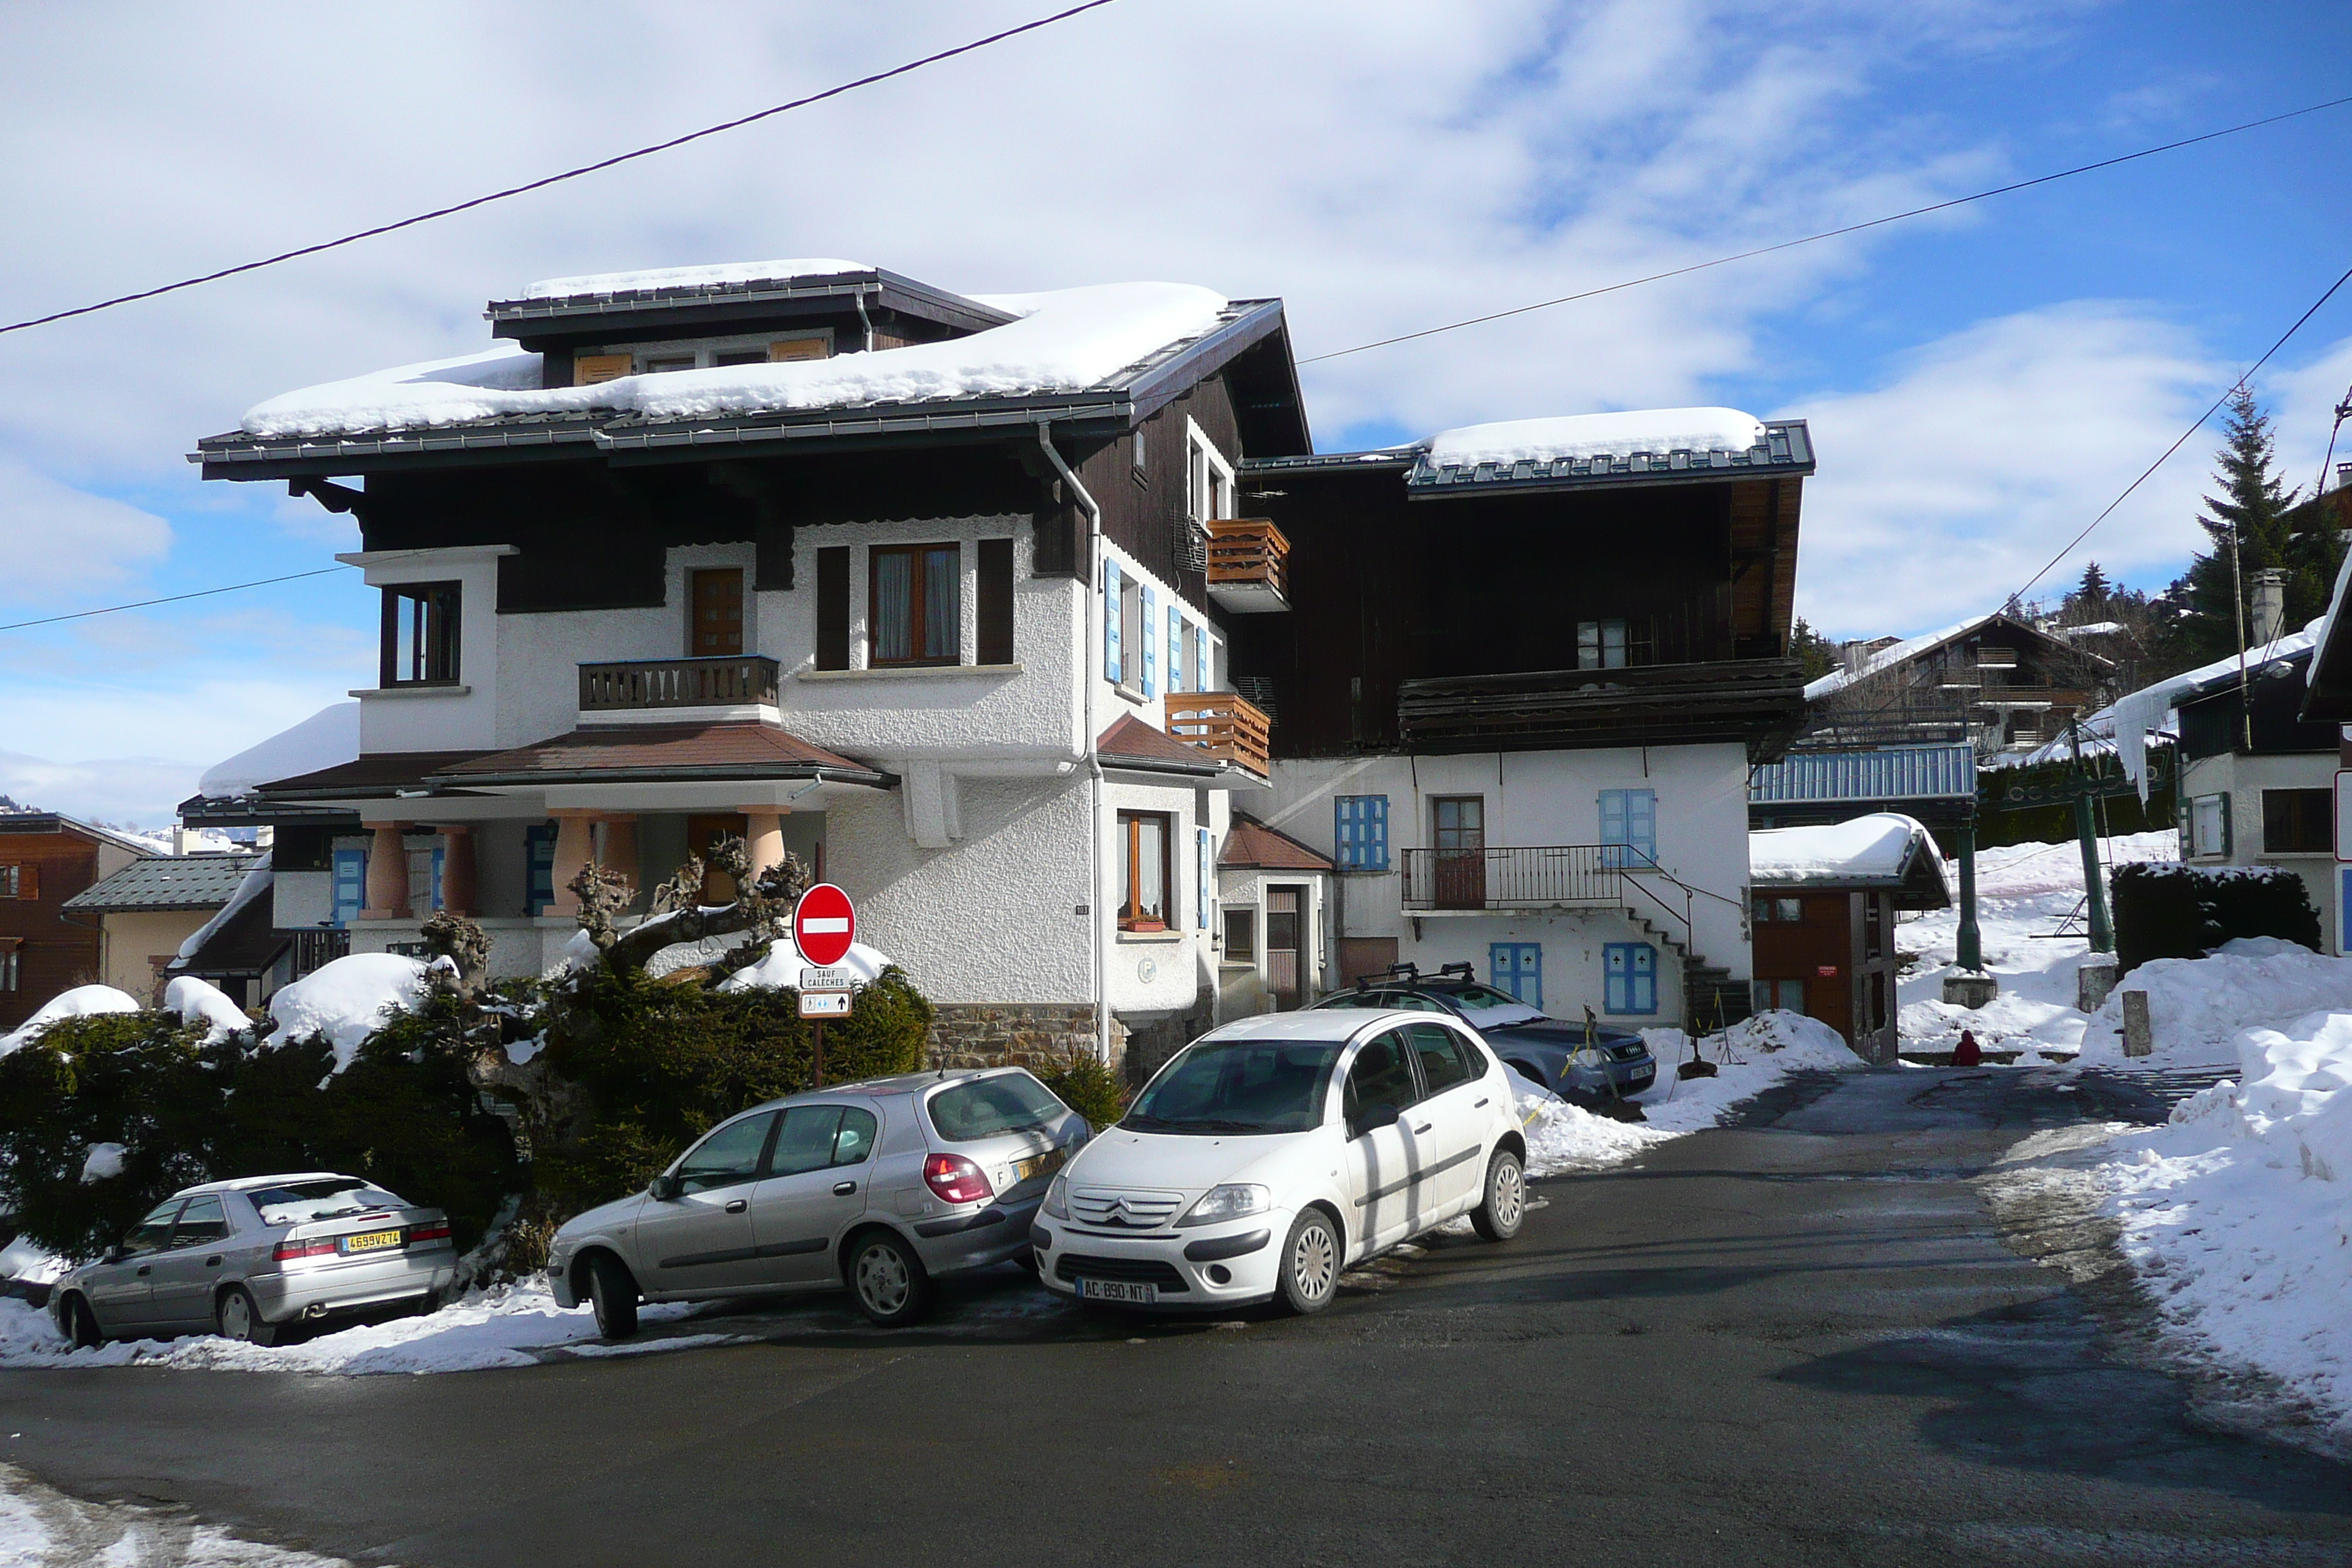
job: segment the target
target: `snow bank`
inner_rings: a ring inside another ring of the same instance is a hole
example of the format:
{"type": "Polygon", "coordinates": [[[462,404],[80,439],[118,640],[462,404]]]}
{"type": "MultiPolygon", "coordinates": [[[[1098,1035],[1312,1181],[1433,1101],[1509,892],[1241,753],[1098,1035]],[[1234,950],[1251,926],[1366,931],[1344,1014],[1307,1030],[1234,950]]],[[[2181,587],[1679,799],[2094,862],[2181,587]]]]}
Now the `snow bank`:
{"type": "Polygon", "coordinates": [[[1765,440],[1764,426],[1751,415],[1724,407],[1698,407],[1583,415],[1491,423],[1444,430],[1428,441],[1428,462],[1438,467],[1473,467],[1481,463],[1549,462],[1563,458],[1616,457],[1639,452],[1664,454],[1675,450],[1746,452],[1765,440]]]}
{"type": "MultiPolygon", "coordinates": [[[[805,965],[792,941],[788,938],[774,941],[765,958],[735,973],[719,986],[723,992],[757,988],[798,988],[805,965]]],[[[865,944],[853,942],[840,967],[849,968],[863,983],[876,982],[891,961],[881,952],[865,944]]]]}
{"type": "Polygon", "coordinates": [[[205,1043],[209,1045],[254,1026],[246,1011],[219,989],[198,976],[185,975],[173,978],[165,987],[164,1009],[178,1014],[185,1024],[205,1023],[207,1026],[205,1043]]]}
{"type": "Polygon", "coordinates": [[[49,1254],[26,1238],[20,1237],[0,1248],[0,1279],[48,1284],[62,1277],[70,1267],[67,1260],[49,1254]]]}
{"type": "Polygon", "coordinates": [[[2079,1064],[2147,1069],[2237,1065],[2241,1060],[2241,1031],[2287,1028],[2315,1012],[2352,1011],[2352,959],[2324,956],[2293,943],[2281,943],[2277,952],[2217,952],[2200,959],[2155,959],[2127,973],[2084,1030],[2079,1064]],[[2147,992],[2155,1054],[2145,1058],[2126,1058],[2122,1053],[2122,994],[2131,989],[2147,992]]]}
{"type": "Polygon", "coordinates": [[[31,1042],[51,1024],[64,1018],[141,1011],[141,1004],[126,993],[108,985],[93,984],[69,988],[41,1006],[16,1030],[0,1037],[0,1056],[5,1056],[31,1042]]]}
{"type": "Polygon", "coordinates": [[[256,860],[226,903],[196,931],[184,940],[177,951],[176,958],[184,962],[194,958],[219,930],[254,900],[270,890],[274,884],[271,857],[264,856],[256,860]]]}
{"type": "Polygon", "coordinates": [[[1775,1086],[1800,1070],[1856,1070],[1867,1066],[1831,1027],[1814,1019],[1783,1010],[1769,1010],[1698,1042],[1700,1058],[1718,1067],[1716,1076],[1682,1079],[1678,1075],[1692,1055],[1690,1036],[1674,1027],[1641,1031],[1659,1064],[1658,1082],[1637,1098],[1643,1106],[1650,1128],[1669,1136],[1717,1126],[1737,1105],[1775,1086]]]}
{"type": "Polygon", "coordinates": [[[469,356],[396,368],[289,393],[253,407],[241,424],[246,434],[266,437],[308,437],[449,425],[505,416],[606,412],[665,420],[976,395],[1074,391],[1095,385],[1166,346],[1202,335],[1215,327],[1227,301],[1206,289],[1170,283],[1129,283],[989,300],[1002,309],[1027,310],[1019,320],[960,339],[819,360],[686,370],[624,377],[592,386],[541,388],[539,357],[506,346],[469,356]]]}
{"type": "Polygon", "coordinates": [[[1591,1113],[1567,1101],[1506,1066],[1528,1146],[1527,1174],[1539,1178],[1577,1171],[1599,1169],[1621,1163],[1672,1135],[1643,1124],[1624,1122],[1591,1113]]]}
{"type": "Polygon", "coordinates": [[[1813,880],[1895,879],[1902,874],[1916,842],[1925,840],[1931,853],[1936,851],[1925,827],[1913,817],[1895,813],[1872,813],[1841,824],[1761,830],[1749,833],[1750,868],[1757,879],[1779,884],[1813,880]]]}
{"type": "Polygon", "coordinates": [[[413,1011],[425,990],[429,965],[424,961],[391,953],[356,953],[337,959],[275,993],[268,1006],[275,1026],[265,1043],[274,1047],[316,1033],[324,1035],[335,1051],[338,1072],[349,1065],[361,1043],[396,1013],[413,1011]]]}
{"type": "Polygon", "coordinates": [[[197,794],[207,799],[247,795],[262,784],[318,771],[353,761],[360,755],[360,703],[354,700],[331,704],[298,723],[214,765],[200,777],[197,794]]]}
{"type": "Polygon", "coordinates": [[[523,298],[541,300],[656,289],[829,277],[876,270],[871,264],[838,258],[809,258],[617,272],[543,279],[528,285],[523,298]]]}
{"type": "Polygon", "coordinates": [[[182,1510],[122,1502],[94,1502],[59,1493],[11,1466],[0,1465],[0,1568],[32,1568],[40,1564],[89,1564],[110,1568],[170,1564],[176,1568],[352,1568],[347,1561],[240,1540],[217,1527],[193,1523],[182,1510]]]}
{"type": "Polygon", "coordinates": [[[79,1180],[85,1184],[121,1176],[124,1163],[125,1146],[118,1142],[98,1142],[88,1146],[85,1163],[79,1180]]]}

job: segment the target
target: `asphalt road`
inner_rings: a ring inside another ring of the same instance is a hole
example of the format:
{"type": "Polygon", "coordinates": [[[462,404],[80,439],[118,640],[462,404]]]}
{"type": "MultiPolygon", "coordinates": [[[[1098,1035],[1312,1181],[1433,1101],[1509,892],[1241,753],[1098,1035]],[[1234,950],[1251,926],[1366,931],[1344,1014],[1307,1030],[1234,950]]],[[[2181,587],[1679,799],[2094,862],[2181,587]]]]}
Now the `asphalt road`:
{"type": "Polygon", "coordinates": [[[2156,1108],[2111,1085],[2061,1091],[2050,1074],[1891,1070],[1790,1086],[1734,1127],[1674,1141],[1634,1168],[1544,1184],[1524,1235],[1507,1247],[1449,1239],[1375,1269],[1325,1316],[1223,1327],[1013,1310],[1028,1288],[1012,1276],[961,1292],[937,1331],[894,1338],[852,1331],[837,1305],[728,1321],[762,1342],[466,1374],[329,1379],[142,1370],[0,1373],[0,1457],[79,1497],[174,1502],[249,1536],[373,1563],[442,1565],[892,1563],[1805,1564],[2352,1564],[2352,1469],[2200,1424],[2189,1384],[2130,1364],[2083,1300],[2000,1244],[1968,1178],[2026,1131],[2089,1115],[2151,1117],[2156,1108]]]}

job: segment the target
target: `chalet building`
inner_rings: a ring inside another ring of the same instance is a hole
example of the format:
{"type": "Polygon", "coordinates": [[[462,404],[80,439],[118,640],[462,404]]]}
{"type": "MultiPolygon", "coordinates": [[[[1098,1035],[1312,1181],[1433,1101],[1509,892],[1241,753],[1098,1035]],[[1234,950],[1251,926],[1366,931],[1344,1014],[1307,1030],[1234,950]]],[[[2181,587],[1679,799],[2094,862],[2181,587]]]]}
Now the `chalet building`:
{"type": "Polygon", "coordinates": [[[310,757],[201,809],[279,815],[269,925],[376,951],[412,948],[431,909],[467,911],[491,935],[494,974],[541,973],[576,931],[571,880],[593,859],[646,891],[719,836],[740,836],[761,865],[793,851],[856,899],[863,939],[896,959],[941,1007],[938,1047],[1004,1032],[1152,1061],[1221,1016],[1307,1004],[1336,983],[1400,957],[1477,958],[1521,994],[1602,998],[1629,1020],[1667,1022],[1746,1005],[1746,770],[1796,730],[1802,702],[1787,647],[1801,480],[1813,467],[1804,428],[1713,409],[1541,422],[1533,445],[1498,426],[1389,454],[1314,457],[1280,303],[1153,283],[973,299],[852,262],[807,261],[555,280],[488,307],[494,351],[299,391],[264,404],[194,454],[208,478],[278,481],[359,522],[358,565],[382,595],[382,657],[347,752],[310,757]],[[1533,615],[1496,580],[1496,561],[1553,600],[1533,615]]]}
{"type": "Polygon", "coordinates": [[[1749,768],[1783,749],[1803,716],[1798,666],[1787,657],[1802,480],[1815,467],[1806,426],[1702,408],[1525,422],[1453,431],[1402,451],[1249,458],[1242,468],[1245,499],[1285,548],[1288,612],[1234,620],[1233,668],[1271,714],[1276,768],[1265,817],[1333,861],[1326,963],[1341,977],[1465,961],[1528,1003],[1571,1018],[1586,1005],[1620,1024],[1704,1024],[1745,1016],[1749,1001],[1747,811],[1749,768]]]}
{"type": "Polygon", "coordinates": [[[1846,644],[1844,667],[1807,684],[1807,746],[1832,750],[1970,742],[1980,759],[2027,752],[2066,734],[2067,726],[2116,698],[2116,662],[2095,650],[2097,636],[2061,635],[1996,612],[1916,638],[1846,644]]]}
{"type": "Polygon", "coordinates": [[[143,1001],[159,1005],[165,983],[173,974],[185,972],[181,951],[229,904],[250,873],[267,862],[266,851],[141,857],[68,900],[62,908],[66,918],[96,923],[100,933],[99,981],[143,1001]]]}
{"type": "Polygon", "coordinates": [[[1902,963],[1895,943],[1897,911],[1948,908],[1951,900],[1937,845],[1920,822],[1897,813],[1873,813],[1834,824],[1759,830],[1751,837],[1755,1006],[1802,1013],[1835,1028],[1865,1060],[1889,1066],[1897,1059],[1898,973],[1902,963]]]}
{"type": "Polygon", "coordinates": [[[100,919],[68,908],[86,889],[150,855],[152,845],[59,814],[42,812],[0,812],[0,1033],[15,1028],[54,995],[74,986],[100,983],[107,975],[105,943],[100,919]]]}

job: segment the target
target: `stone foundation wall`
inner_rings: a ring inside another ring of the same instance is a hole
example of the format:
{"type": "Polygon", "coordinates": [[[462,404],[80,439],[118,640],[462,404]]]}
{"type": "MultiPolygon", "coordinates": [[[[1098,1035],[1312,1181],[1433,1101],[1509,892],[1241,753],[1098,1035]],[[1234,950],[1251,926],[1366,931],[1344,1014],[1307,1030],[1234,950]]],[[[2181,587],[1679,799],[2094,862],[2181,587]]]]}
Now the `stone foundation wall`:
{"type": "MultiPolygon", "coordinates": [[[[1035,1067],[1055,1065],[1075,1052],[1092,1054],[1095,1042],[1095,1014],[1090,1003],[981,1003],[977,1004],[938,1004],[927,1043],[927,1058],[937,1068],[1017,1065],[1035,1067]]],[[[1127,1031],[1115,1016],[1110,1023],[1114,1064],[1122,1057],[1127,1031]]]]}

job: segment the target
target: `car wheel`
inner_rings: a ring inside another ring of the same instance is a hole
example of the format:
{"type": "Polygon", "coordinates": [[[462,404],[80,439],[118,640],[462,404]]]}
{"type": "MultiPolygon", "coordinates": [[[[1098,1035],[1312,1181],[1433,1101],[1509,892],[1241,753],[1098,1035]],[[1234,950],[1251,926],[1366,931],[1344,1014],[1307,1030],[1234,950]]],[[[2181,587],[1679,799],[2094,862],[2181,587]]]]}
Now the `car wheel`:
{"type": "Polygon", "coordinates": [[[1293,1314],[1308,1315],[1323,1310],[1334,1298],[1340,1268],[1343,1250],[1336,1226],[1323,1210],[1309,1207],[1293,1224],[1279,1260],[1279,1299],[1293,1314]]]}
{"type": "Polygon", "coordinates": [[[633,1278],[618,1259],[600,1251],[588,1258],[589,1294],[599,1335],[610,1341],[633,1337],[638,1327],[638,1292],[633,1278]]]}
{"type": "Polygon", "coordinates": [[[68,1330],[73,1348],[78,1350],[98,1348],[105,1342],[105,1337],[100,1331],[93,1311],[84,1298],[75,1294],[67,1300],[67,1312],[68,1330]]]}
{"type": "Polygon", "coordinates": [[[1472,1215],[1475,1227],[1483,1239],[1492,1242],[1507,1241],[1517,1236],[1523,1223],[1527,1208],[1524,1171],[1519,1157],[1505,1148],[1493,1154],[1486,1173],[1483,1202],[1472,1215]]]}
{"type": "Polygon", "coordinates": [[[929,1305],[929,1281],[921,1262],[908,1244],[889,1230],[875,1230],[862,1237],[852,1247],[847,1267],[848,1281],[860,1310],[876,1325],[894,1329],[918,1321],[929,1305]]]}
{"type": "Polygon", "coordinates": [[[280,1330],[263,1320],[252,1295],[243,1286],[232,1286],[221,1293],[215,1305],[215,1326],[220,1336],[235,1342],[270,1347],[278,1342],[280,1330]]]}

